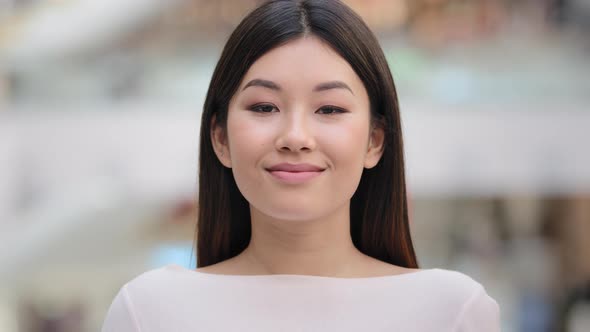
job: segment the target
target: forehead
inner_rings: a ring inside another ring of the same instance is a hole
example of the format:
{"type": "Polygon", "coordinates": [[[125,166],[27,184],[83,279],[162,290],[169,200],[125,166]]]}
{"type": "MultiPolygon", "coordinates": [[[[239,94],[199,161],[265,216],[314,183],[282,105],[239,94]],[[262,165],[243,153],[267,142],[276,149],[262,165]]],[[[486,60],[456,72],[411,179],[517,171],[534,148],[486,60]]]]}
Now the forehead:
{"type": "Polygon", "coordinates": [[[308,89],[312,85],[326,81],[343,81],[354,90],[361,92],[364,88],[363,83],[347,61],[343,58],[326,43],[316,37],[306,36],[289,42],[271,50],[258,59],[249,69],[242,81],[242,86],[253,79],[265,79],[275,81],[282,85],[287,85],[293,88],[302,87],[308,89]]]}

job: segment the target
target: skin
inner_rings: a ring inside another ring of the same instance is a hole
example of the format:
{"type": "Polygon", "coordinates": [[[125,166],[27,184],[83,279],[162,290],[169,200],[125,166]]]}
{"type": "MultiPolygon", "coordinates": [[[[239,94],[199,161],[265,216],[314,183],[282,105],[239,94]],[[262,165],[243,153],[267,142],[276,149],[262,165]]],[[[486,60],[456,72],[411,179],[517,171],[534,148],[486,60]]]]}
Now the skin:
{"type": "Polygon", "coordinates": [[[374,167],[382,156],[383,130],[371,126],[369,97],[363,83],[348,63],[325,43],[313,36],[306,36],[269,51],[254,63],[246,74],[229,105],[227,126],[226,130],[213,122],[212,139],[217,156],[223,165],[231,169],[239,189],[250,204],[252,235],[249,246],[238,256],[210,266],[196,269],[201,272],[246,275],[275,274],[296,274],[352,278],[390,275],[413,271],[371,258],[355,248],[350,235],[349,201],[358,186],[363,169],[374,167]],[[282,182],[273,177],[267,169],[271,166],[281,162],[314,164],[324,169],[319,176],[305,182],[295,184],[282,182]]]}

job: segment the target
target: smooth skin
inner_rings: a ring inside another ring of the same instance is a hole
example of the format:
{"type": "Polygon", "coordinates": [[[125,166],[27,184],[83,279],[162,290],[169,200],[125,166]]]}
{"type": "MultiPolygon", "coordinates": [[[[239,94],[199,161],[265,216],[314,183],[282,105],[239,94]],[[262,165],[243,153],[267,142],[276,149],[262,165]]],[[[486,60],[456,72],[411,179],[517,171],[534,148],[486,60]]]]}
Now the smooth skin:
{"type": "Polygon", "coordinates": [[[350,200],[359,184],[363,169],[375,167],[382,155],[383,130],[371,126],[369,97],[363,83],[348,63],[325,43],[316,37],[305,36],[267,52],[251,66],[229,104],[227,130],[214,124],[211,136],[216,154],[223,165],[231,169],[239,189],[250,204],[252,236],[248,247],[236,257],[196,270],[207,273],[244,275],[295,274],[350,278],[390,275],[416,271],[379,261],[360,252],[353,244],[350,234],[350,200]],[[304,182],[290,183],[277,179],[267,169],[279,163],[308,163],[324,169],[320,174],[304,182]]]}

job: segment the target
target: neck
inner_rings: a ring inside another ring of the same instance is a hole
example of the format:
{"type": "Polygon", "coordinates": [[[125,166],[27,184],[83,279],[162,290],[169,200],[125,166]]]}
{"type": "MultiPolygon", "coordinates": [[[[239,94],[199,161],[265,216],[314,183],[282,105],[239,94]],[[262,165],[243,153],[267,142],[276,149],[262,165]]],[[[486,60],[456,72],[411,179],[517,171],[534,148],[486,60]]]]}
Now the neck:
{"type": "Polygon", "coordinates": [[[334,276],[349,275],[364,255],[354,246],[350,233],[350,220],[348,204],[333,214],[317,220],[279,220],[265,215],[251,207],[252,236],[248,247],[240,254],[251,272],[257,274],[298,274],[328,276],[334,276]]]}

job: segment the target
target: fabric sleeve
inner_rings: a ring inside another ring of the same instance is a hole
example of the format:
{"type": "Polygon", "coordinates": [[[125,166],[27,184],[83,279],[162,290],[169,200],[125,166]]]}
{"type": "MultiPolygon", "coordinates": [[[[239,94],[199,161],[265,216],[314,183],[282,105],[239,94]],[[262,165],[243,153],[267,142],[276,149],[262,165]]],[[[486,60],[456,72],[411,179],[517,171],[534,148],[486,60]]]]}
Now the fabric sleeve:
{"type": "Polygon", "coordinates": [[[480,285],[474,293],[465,303],[457,318],[453,331],[458,332],[500,332],[500,311],[497,302],[489,296],[480,285]]]}
{"type": "Polygon", "coordinates": [[[140,332],[139,326],[126,285],[124,285],[114,299],[108,311],[102,327],[102,332],[140,332]]]}

